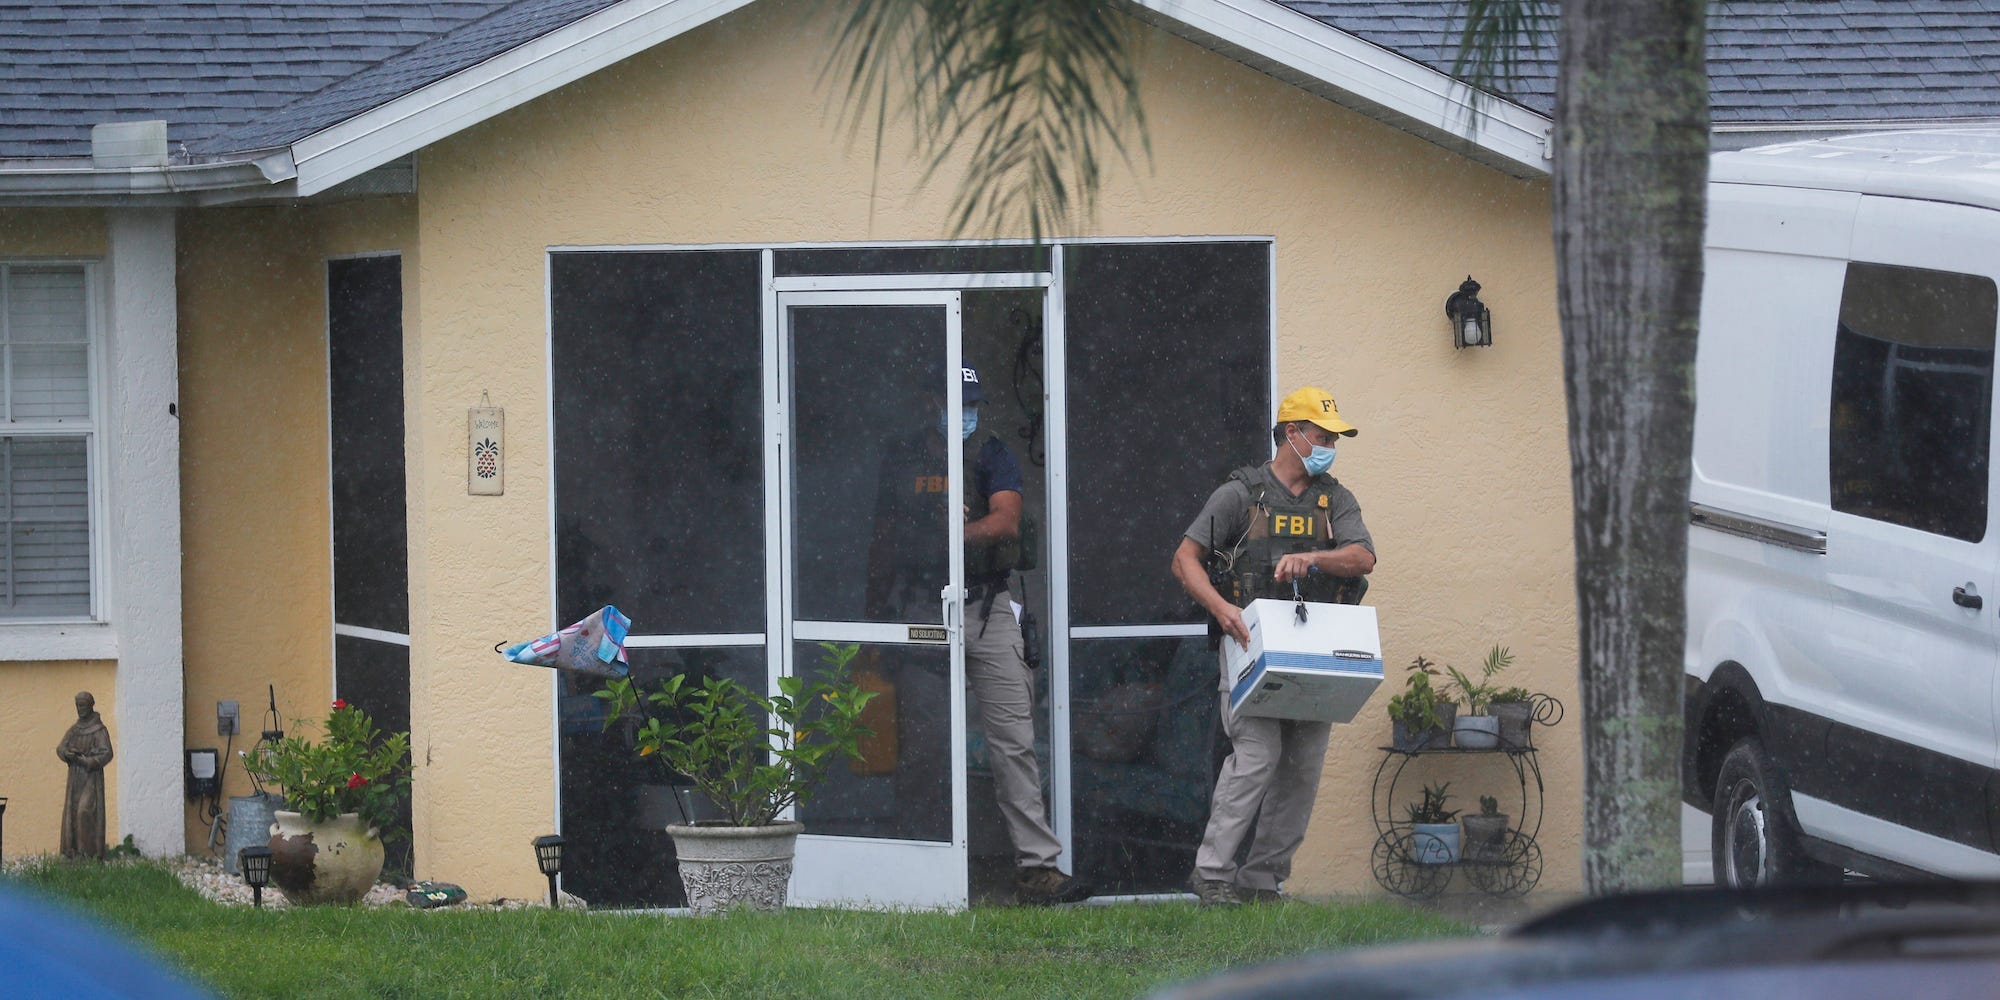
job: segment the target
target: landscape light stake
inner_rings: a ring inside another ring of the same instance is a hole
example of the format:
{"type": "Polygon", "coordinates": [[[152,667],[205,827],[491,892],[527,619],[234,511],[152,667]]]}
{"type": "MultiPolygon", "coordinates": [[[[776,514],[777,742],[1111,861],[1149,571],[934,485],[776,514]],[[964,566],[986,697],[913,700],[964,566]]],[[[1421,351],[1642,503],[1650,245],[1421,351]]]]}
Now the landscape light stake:
{"type": "Polygon", "coordinates": [[[539,869],[549,880],[549,899],[552,910],[560,907],[557,885],[557,879],[562,867],[565,839],[560,835],[552,834],[537,837],[533,842],[539,869]]]}
{"type": "Polygon", "coordinates": [[[268,846],[253,845],[242,848],[239,853],[239,867],[244,880],[253,890],[253,904],[255,908],[262,908],[262,890],[269,882],[272,851],[268,846]]]}

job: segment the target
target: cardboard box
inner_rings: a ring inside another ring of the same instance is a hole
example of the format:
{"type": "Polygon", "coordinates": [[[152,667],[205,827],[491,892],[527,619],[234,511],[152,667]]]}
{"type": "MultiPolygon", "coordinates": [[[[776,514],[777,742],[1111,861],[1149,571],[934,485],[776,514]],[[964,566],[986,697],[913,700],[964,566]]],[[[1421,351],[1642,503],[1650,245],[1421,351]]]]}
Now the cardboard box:
{"type": "Polygon", "coordinates": [[[1243,616],[1251,641],[1247,649],[1232,640],[1225,640],[1231,711],[1249,716],[1312,720],[1343,723],[1350,722],[1383,679],[1384,672],[1375,609],[1367,606],[1306,603],[1306,621],[1299,622],[1295,601],[1260,599],[1245,607],[1243,616]]]}

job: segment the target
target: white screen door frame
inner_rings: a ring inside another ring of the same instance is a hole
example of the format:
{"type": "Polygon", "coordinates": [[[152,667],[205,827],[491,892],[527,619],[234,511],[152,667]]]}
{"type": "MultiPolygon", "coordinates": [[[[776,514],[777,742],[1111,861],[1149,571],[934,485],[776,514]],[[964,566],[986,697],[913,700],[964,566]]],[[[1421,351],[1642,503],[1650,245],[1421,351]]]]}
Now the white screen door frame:
{"type": "MultiPolygon", "coordinates": [[[[950,835],[943,841],[814,834],[810,820],[799,840],[790,890],[792,904],[882,907],[964,908],[968,902],[965,656],[963,622],[965,566],[957,519],[946,518],[949,530],[935,541],[949,552],[949,583],[938,596],[949,655],[950,835]]],[[[826,641],[891,645],[918,644],[908,623],[802,620],[797,616],[796,519],[803,514],[796,499],[793,411],[795,310],[873,306],[938,306],[944,328],[944,353],[933,362],[946,374],[939,388],[948,414],[960,412],[963,392],[957,375],[962,363],[960,293],[952,290],[800,291],[776,291],[767,349],[775,363],[767,366],[766,458],[776,523],[767,526],[773,551],[777,552],[770,652],[773,677],[801,673],[810,665],[797,662],[799,644],[826,641]]],[[[963,510],[962,476],[948,477],[947,511],[963,510]]],[[[962,444],[957,435],[945,434],[947,469],[960,469],[962,444]]]]}

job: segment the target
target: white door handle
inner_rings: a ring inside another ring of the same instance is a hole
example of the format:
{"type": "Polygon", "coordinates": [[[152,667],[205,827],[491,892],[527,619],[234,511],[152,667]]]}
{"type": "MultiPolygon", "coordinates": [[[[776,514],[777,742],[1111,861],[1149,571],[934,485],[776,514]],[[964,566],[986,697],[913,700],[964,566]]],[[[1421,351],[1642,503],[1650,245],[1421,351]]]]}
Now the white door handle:
{"type": "Polygon", "coordinates": [[[941,590],[941,615],[947,635],[957,635],[962,625],[962,601],[957,599],[957,587],[947,586],[941,590]]]}

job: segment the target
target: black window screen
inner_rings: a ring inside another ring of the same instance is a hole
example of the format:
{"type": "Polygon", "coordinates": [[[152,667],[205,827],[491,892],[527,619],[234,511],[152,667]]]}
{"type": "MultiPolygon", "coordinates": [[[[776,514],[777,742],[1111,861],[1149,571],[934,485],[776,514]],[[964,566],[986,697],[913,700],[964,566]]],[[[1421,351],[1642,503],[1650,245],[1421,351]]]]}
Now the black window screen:
{"type": "Polygon", "coordinates": [[[1002,245],[996,246],[877,247],[782,250],[774,252],[774,272],[775,276],[935,273],[1027,273],[1049,271],[1050,250],[1045,246],[1002,245]]]}
{"type": "MultiPolygon", "coordinates": [[[[332,516],[335,623],[401,634],[408,632],[407,534],[403,420],[401,257],[383,256],[329,261],[327,274],[332,516]]],[[[401,644],[342,635],[334,638],[335,695],[365,710],[382,732],[403,732],[410,728],[409,648],[401,644]]],[[[414,870],[410,805],[406,798],[395,822],[401,836],[389,838],[386,871],[406,877],[414,870]]]]}
{"type": "Polygon", "coordinates": [[[407,537],[404,450],[401,257],[386,256],[328,261],[328,321],[335,621],[340,624],[404,633],[408,632],[407,537]]]}
{"type": "Polygon", "coordinates": [[[1836,338],[1829,441],[1831,503],[1836,510],[1968,541],[1982,540],[1986,531],[1990,418],[1996,318],[1996,284],[1987,277],[1880,264],[1854,263],[1847,270],[1836,338]]]}
{"type": "Polygon", "coordinates": [[[1262,242],[1079,245],[1065,248],[1071,624],[1080,626],[1201,621],[1200,612],[1167,570],[1185,528],[1231,468],[1269,459],[1270,389],[1270,244],[1262,242]]]}
{"type": "Polygon", "coordinates": [[[628,613],[638,634],[763,632],[765,603],[760,262],[756,251],[667,251],[638,253],[560,253],[551,260],[552,342],[558,618],[568,623],[609,602],[628,613]]]}

